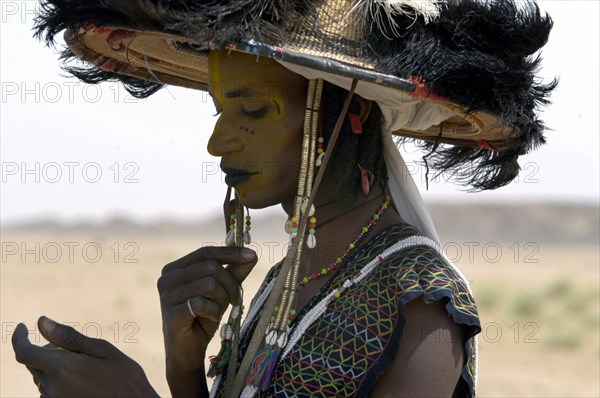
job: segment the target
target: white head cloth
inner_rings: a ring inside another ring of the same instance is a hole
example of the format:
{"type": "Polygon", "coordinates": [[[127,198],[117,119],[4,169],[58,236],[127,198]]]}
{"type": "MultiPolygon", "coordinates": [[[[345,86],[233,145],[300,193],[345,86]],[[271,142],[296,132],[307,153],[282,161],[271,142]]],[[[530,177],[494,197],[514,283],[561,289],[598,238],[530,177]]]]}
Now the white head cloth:
{"type": "MultiPolygon", "coordinates": [[[[452,111],[427,101],[413,98],[407,93],[394,89],[369,83],[359,80],[355,92],[363,98],[375,101],[379,105],[384,118],[382,128],[384,152],[385,160],[388,172],[388,188],[393,201],[400,215],[404,221],[415,227],[426,236],[439,243],[438,237],[430,215],[423,201],[415,183],[396,145],[393,141],[391,132],[403,128],[409,130],[423,130],[438,124],[455,115],[452,111]]],[[[278,61],[284,67],[309,79],[323,79],[348,90],[351,86],[352,79],[284,62],[278,61]]]]}
{"type": "Polygon", "coordinates": [[[388,173],[388,189],[395,205],[399,213],[405,222],[415,227],[426,236],[439,243],[439,239],[430,215],[423,201],[416,185],[397,147],[392,138],[391,132],[388,130],[383,132],[383,141],[385,161],[388,173]]]}

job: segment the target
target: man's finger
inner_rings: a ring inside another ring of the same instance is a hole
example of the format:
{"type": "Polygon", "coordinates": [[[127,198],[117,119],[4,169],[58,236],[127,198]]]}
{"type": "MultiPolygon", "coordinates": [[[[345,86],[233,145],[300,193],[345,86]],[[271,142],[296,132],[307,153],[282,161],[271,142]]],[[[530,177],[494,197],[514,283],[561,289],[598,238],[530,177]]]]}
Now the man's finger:
{"type": "Polygon", "coordinates": [[[211,246],[201,248],[167,265],[163,268],[162,273],[164,275],[174,270],[183,268],[196,263],[212,259],[223,265],[228,264],[227,269],[241,282],[246,278],[256,263],[257,259],[256,253],[252,250],[248,248],[219,246],[220,247],[211,246]]]}
{"type": "Polygon", "coordinates": [[[182,269],[173,271],[160,277],[157,284],[158,289],[161,294],[161,302],[168,298],[171,301],[178,303],[192,296],[202,296],[205,292],[192,289],[199,281],[205,278],[213,278],[221,286],[225,289],[229,297],[229,302],[235,305],[241,303],[240,283],[232,273],[224,268],[221,264],[214,260],[207,260],[182,269]],[[175,293],[178,291],[184,294],[178,297],[175,293]]]}
{"type": "Polygon", "coordinates": [[[249,250],[248,257],[252,259],[244,263],[228,263],[226,270],[230,272],[237,279],[240,284],[245,280],[252,270],[256,264],[258,260],[256,253],[252,250],[245,247],[244,250],[249,250]]]}
{"type": "Polygon", "coordinates": [[[73,352],[86,354],[94,356],[106,354],[103,350],[106,347],[99,347],[98,340],[90,338],[80,333],[70,326],[60,324],[44,316],[41,316],[38,321],[38,326],[41,333],[50,343],[55,345],[59,348],[62,348],[73,352]]]}
{"type": "Polygon", "coordinates": [[[220,306],[215,302],[205,298],[201,297],[194,297],[179,306],[178,311],[183,313],[185,312],[187,316],[194,318],[199,317],[208,319],[218,324],[220,321],[222,314],[220,306]]]}
{"type": "Polygon", "coordinates": [[[11,341],[15,353],[15,357],[18,362],[32,368],[43,370],[47,367],[52,365],[51,356],[52,354],[44,349],[35,345],[31,344],[28,338],[28,330],[24,324],[20,323],[13,333],[11,341]]]}

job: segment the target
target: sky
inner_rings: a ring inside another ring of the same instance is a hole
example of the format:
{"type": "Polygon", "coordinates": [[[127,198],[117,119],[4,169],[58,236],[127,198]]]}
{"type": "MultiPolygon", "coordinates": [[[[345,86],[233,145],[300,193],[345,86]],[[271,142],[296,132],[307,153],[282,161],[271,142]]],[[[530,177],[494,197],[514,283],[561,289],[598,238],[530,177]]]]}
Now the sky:
{"type": "MultiPolygon", "coordinates": [[[[33,12],[36,1],[0,1],[0,78],[1,82],[0,139],[1,188],[0,195],[0,223],[5,226],[21,222],[52,218],[68,222],[85,219],[98,221],[115,216],[124,216],[146,222],[159,219],[196,220],[219,212],[225,193],[224,177],[218,169],[219,160],[207,154],[206,145],[215,121],[213,103],[205,93],[172,87],[144,100],[136,100],[116,83],[91,87],[64,76],[57,63],[57,52],[32,39],[33,12]]],[[[552,1],[537,2],[556,21],[549,42],[542,52],[544,60],[540,74],[547,82],[556,76],[561,82],[552,97],[553,103],[542,112],[542,120],[551,129],[546,134],[548,143],[536,151],[519,159],[522,171],[516,182],[495,191],[472,193],[441,178],[425,187],[424,168],[416,163],[422,154],[409,147],[403,154],[426,202],[481,203],[507,203],[539,201],[566,203],[599,204],[599,58],[599,1],[552,1]]]]}

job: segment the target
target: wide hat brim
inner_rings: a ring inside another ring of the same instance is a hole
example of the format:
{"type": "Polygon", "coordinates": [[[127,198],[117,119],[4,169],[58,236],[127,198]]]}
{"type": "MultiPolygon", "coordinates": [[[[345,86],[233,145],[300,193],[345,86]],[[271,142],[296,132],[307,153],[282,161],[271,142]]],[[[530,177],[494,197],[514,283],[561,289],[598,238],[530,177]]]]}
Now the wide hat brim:
{"type": "Polygon", "coordinates": [[[89,25],[77,32],[66,32],[65,39],[70,49],[80,58],[106,71],[135,77],[152,82],[209,91],[208,68],[208,54],[209,50],[224,49],[248,53],[277,60],[298,73],[321,78],[349,88],[352,79],[357,79],[361,83],[356,89],[357,94],[378,101],[381,106],[395,106],[385,104],[398,102],[421,108],[426,101],[436,105],[420,112],[437,113],[437,117],[429,117],[427,124],[433,123],[425,129],[414,130],[403,128],[392,130],[393,134],[420,139],[470,147],[481,147],[496,150],[503,150],[515,145],[512,126],[501,123],[496,115],[483,111],[473,112],[445,98],[426,91],[417,77],[401,78],[372,69],[365,61],[356,60],[356,64],[332,58],[336,54],[320,55],[311,48],[288,48],[283,45],[275,45],[250,39],[220,46],[209,42],[199,43],[188,37],[158,32],[138,31],[121,27],[100,27],[89,25]],[[380,90],[379,96],[371,94],[380,90]],[[334,80],[328,76],[339,77],[334,80]],[[443,119],[441,123],[435,119],[443,119]]]}
{"type": "Polygon", "coordinates": [[[459,179],[479,189],[496,188],[512,180],[518,173],[517,157],[544,142],[542,125],[535,112],[555,85],[536,82],[535,73],[540,59],[532,56],[546,41],[553,22],[532,3],[516,5],[513,1],[453,0],[440,1],[294,0],[275,2],[264,0],[233,0],[218,2],[187,0],[160,1],[156,0],[45,0],[37,25],[38,35],[45,33],[48,41],[63,28],[68,48],[64,59],[76,57],[92,64],[92,68],[68,68],[73,74],[90,83],[119,79],[140,96],[151,95],[160,85],[169,84],[208,91],[208,51],[218,49],[246,52],[275,59],[286,67],[309,78],[322,78],[347,89],[354,78],[359,81],[356,92],[363,97],[377,101],[386,120],[385,128],[400,136],[420,139],[426,142],[452,144],[451,148],[435,153],[429,165],[442,170],[452,169],[459,179]]]}

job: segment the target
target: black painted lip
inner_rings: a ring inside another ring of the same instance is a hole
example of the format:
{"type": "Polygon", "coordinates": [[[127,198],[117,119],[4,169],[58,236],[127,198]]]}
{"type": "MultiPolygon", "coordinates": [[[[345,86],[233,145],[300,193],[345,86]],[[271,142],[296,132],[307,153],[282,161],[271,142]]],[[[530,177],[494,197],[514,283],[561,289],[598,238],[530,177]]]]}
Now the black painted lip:
{"type": "Polygon", "coordinates": [[[223,165],[220,166],[222,171],[226,174],[225,181],[227,185],[232,187],[248,180],[253,176],[258,174],[260,174],[256,172],[252,173],[242,169],[231,168],[223,165]]]}

